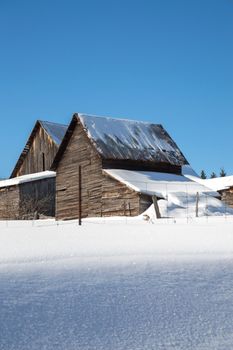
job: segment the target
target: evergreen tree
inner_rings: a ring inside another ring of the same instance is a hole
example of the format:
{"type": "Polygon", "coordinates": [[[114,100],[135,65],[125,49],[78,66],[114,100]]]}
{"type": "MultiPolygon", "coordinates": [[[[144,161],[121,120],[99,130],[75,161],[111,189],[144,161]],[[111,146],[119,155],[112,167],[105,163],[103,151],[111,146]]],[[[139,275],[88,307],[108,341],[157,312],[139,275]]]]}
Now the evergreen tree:
{"type": "Polygon", "coordinates": [[[217,176],[215,172],[212,172],[210,178],[216,178],[217,176]]]}
{"type": "Polygon", "coordinates": [[[204,170],[202,170],[200,176],[202,179],[206,179],[207,178],[206,174],[204,170]]]}
{"type": "Polygon", "coordinates": [[[220,173],[220,177],[225,177],[227,175],[224,169],[225,168],[221,168],[220,173]]]}

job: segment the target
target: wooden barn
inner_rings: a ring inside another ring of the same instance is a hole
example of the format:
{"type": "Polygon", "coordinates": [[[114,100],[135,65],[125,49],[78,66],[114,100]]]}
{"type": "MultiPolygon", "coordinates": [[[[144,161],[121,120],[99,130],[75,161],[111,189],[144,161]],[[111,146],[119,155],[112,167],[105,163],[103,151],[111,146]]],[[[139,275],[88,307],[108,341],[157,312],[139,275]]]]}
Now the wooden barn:
{"type": "Polygon", "coordinates": [[[228,207],[233,208],[233,176],[215,177],[217,178],[203,179],[199,178],[197,175],[195,176],[192,175],[188,177],[193,181],[195,181],[204,186],[214,191],[219,193],[220,197],[220,198],[228,207]]]}
{"type": "Polygon", "coordinates": [[[36,219],[43,217],[55,217],[55,173],[51,171],[45,171],[43,172],[21,176],[14,178],[0,181],[0,220],[36,219]]]}
{"type": "Polygon", "coordinates": [[[233,208],[233,176],[223,176],[225,177],[220,177],[209,179],[203,180],[203,183],[210,188],[216,190],[214,191],[218,191],[221,197],[221,200],[228,206],[232,208],[233,208]]]}
{"type": "Polygon", "coordinates": [[[21,154],[11,174],[10,178],[12,178],[20,176],[39,172],[49,170],[62,140],[67,129],[67,126],[61,124],[38,120],[35,125],[21,154]]]}
{"type": "Polygon", "coordinates": [[[51,169],[56,171],[56,219],[60,220],[73,219],[83,217],[125,215],[131,216],[140,215],[152,202],[152,196],[155,192],[154,188],[157,184],[159,174],[164,174],[168,177],[177,177],[180,181],[184,180],[181,174],[183,165],[188,163],[176,144],[161,125],[137,121],[92,116],[81,114],[74,115],[56,155],[51,169]]]}
{"type": "Polygon", "coordinates": [[[67,125],[38,120],[35,125],[21,154],[13,170],[9,180],[0,181],[0,219],[19,219],[32,218],[44,216],[55,216],[55,173],[49,171],[60,144],[67,129],[67,125]]]}
{"type": "Polygon", "coordinates": [[[228,206],[232,208],[233,208],[233,184],[227,188],[219,190],[219,192],[221,196],[221,200],[228,206]]]}

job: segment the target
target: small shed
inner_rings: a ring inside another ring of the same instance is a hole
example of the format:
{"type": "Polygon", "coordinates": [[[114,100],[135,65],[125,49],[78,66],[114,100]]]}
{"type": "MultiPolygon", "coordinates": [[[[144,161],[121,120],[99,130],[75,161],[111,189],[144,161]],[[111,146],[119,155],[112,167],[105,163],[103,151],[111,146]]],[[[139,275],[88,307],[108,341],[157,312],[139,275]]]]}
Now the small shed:
{"type": "Polygon", "coordinates": [[[42,217],[55,217],[55,179],[56,173],[51,171],[46,171],[38,173],[21,176],[14,178],[0,181],[0,220],[32,219],[42,217]]]}
{"type": "Polygon", "coordinates": [[[208,179],[202,179],[196,176],[187,176],[193,181],[195,181],[205,186],[214,191],[217,191],[220,195],[222,201],[228,206],[232,208],[233,208],[233,175],[229,176],[219,177],[208,179]]]}
{"type": "Polygon", "coordinates": [[[205,180],[206,182],[206,186],[210,187],[208,188],[213,188],[217,191],[218,191],[221,196],[221,200],[228,206],[232,208],[233,208],[233,176],[223,176],[225,177],[221,177],[210,179],[205,180]]]}
{"type": "Polygon", "coordinates": [[[67,125],[60,124],[51,122],[38,120],[35,125],[30,135],[22,152],[19,157],[17,162],[11,174],[10,178],[12,178],[20,176],[39,172],[49,170],[62,140],[67,129],[67,125]]]}
{"type": "Polygon", "coordinates": [[[233,208],[233,185],[232,185],[227,188],[220,190],[219,191],[219,192],[221,196],[221,200],[227,205],[232,208],[233,208]]]}

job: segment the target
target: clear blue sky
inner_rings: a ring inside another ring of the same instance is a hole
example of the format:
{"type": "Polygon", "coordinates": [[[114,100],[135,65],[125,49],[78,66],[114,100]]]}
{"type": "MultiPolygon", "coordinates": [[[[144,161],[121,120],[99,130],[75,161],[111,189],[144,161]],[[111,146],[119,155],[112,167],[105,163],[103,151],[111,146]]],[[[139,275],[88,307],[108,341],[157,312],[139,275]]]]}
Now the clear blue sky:
{"type": "Polygon", "coordinates": [[[0,0],[0,154],[0,177],[8,177],[36,120],[41,119],[65,123],[69,122],[73,112],[84,112],[93,114],[152,121],[163,125],[175,140],[191,164],[199,172],[203,167],[209,175],[212,171],[219,172],[219,167],[224,167],[228,174],[233,174],[233,0],[83,0],[48,0],[32,1],[0,0]]]}

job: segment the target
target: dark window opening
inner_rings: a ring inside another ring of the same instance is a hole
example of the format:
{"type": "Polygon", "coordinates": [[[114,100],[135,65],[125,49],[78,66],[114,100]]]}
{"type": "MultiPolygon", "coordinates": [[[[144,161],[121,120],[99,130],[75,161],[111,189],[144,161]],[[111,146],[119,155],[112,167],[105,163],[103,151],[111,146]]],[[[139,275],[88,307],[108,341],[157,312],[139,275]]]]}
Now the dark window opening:
{"type": "Polygon", "coordinates": [[[42,166],[44,172],[45,170],[45,155],[46,154],[42,153],[42,166]]]}

